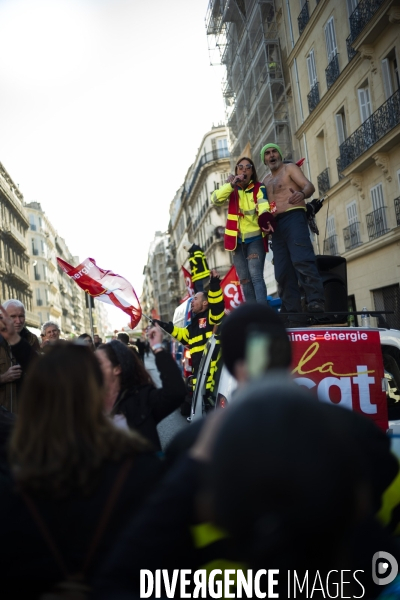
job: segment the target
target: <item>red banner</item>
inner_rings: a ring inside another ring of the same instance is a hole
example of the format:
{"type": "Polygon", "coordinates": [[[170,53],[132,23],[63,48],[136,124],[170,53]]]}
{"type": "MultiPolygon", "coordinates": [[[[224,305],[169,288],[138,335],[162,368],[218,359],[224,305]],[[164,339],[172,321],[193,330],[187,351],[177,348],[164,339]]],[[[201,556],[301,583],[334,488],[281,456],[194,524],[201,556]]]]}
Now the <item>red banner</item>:
{"type": "Polygon", "coordinates": [[[180,303],[182,304],[184,302],[194,295],[194,286],[192,280],[191,274],[182,265],[182,272],[184,277],[186,289],[187,289],[187,293],[180,303]]]}
{"type": "Polygon", "coordinates": [[[132,329],[136,327],[140,320],[142,315],[140,304],[136,294],[131,284],[123,277],[108,270],[104,270],[98,267],[93,258],[88,258],[75,268],[57,256],[57,261],[59,265],[85,292],[103,302],[116,306],[130,316],[132,329]]]}
{"type": "Polygon", "coordinates": [[[379,332],[377,331],[354,329],[338,329],[314,330],[288,330],[293,352],[292,373],[296,382],[316,392],[319,400],[330,402],[361,413],[372,419],[380,427],[385,430],[388,428],[386,394],[383,390],[384,371],[379,332]]]}
{"type": "Polygon", "coordinates": [[[242,291],[236,270],[233,265],[229,271],[221,282],[221,288],[224,294],[225,310],[227,314],[244,302],[242,291]]]}

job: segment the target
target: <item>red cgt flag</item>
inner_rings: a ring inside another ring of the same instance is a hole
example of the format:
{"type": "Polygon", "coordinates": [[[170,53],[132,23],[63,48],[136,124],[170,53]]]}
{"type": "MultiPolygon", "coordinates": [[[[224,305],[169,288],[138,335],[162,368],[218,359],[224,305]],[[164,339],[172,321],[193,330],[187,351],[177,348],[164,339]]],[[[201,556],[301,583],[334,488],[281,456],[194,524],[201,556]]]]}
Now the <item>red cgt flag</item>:
{"type": "Polygon", "coordinates": [[[238,307],[242,303],[244,302],[244,298],[236,270],[233,265],[229,271],[221,282],[221,288],[223,292],[225,305],[225,312],[230,313],[233,309],[238,307]]]}
{"type": "Polygon", "coordinates": [[[187,289],[187,295],[182,299],[181,303],[182,303],[194,295],[194,288],[191,275],[187,269],[185,269],[182,265],[182,272],[184,277],[186,289],[187,289]]]}
{"type": "Polygon", "coordinates": [[[74,267],[63,260],[57,257],[57,261],[59,265],[85,292],[103,302],[116,306],[130,316],[132,329],[137,326],[142,316],[142,312],[138,298],[132,286],[126,279],[119,275],[115,274],[109,270],[104,270],[98,267],[94,259],[90,258],[85,259],[80,265],[74,267]]]}

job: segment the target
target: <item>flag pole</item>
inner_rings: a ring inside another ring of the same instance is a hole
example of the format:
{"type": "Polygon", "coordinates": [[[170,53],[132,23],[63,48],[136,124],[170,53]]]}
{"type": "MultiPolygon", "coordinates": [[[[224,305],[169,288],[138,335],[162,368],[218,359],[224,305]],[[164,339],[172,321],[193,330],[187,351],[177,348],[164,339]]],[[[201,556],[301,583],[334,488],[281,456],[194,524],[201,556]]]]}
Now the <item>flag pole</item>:
{"type": "Polygon", "coordinates": [[[89,315],[90,330],[92,339],[92,342],[94,339],[94,330],[93,323],[92,304],[92,298],[89,294],[88,296],[88,299],[89,315]]]}

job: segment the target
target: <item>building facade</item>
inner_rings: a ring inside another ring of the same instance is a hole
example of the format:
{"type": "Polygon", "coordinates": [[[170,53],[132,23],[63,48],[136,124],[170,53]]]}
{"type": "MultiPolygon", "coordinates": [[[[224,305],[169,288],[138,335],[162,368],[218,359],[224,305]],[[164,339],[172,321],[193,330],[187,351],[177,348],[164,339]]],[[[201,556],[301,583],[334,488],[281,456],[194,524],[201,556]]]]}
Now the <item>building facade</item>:
{"type": "MultiPolygon", "coordinates": [[[[400,50],[400,8],[393,0],[348,0],[341,2],[333,0],[210,0],[206,18],[207,32],[227,69],[227,77],[224,90],[233,156],[237,156],[237,147],[251,151],[261,179],[267,172],[259,162],[258,154],[263,143],[275,142],[281,145],[286,158],[296,160],[305,156],[304,173],[316,186],[316,197],[327,197],[317,219],[321,235],[314,240],[316,253],[342,255],[347,261],[349,305],[356,309],[394,310],[397,314],[387,319],[390,325],[400,328],[400,128],[400,97],[398,62],[400,50]],[[279,115],[276,109],[280,104],[274,90],[280,82],[280,96],[287,106],[287,112],[279,115]],[[260,128],[261,106],[269,117],[270,128],[260,128]],[[262,55],[263,71],[256,71],[255,64],[262,55]],[[249,125],[258,110],[258,125],[254,128],[249,125]],[[268,88],[268,108],[261,104],[268,88]],[[272,55],[268,54],[271,44],[278,47],[272,55]],[[271,71],[275,70],[275,82],[271,71]]],[[[270,268],[267,278],[273,287],[270,268]]]]}
{"type": "Polygon", "coordinates": [[[380,310],[394,310],[397,314],[387,318],[390,325],[400,328],[400,97],[398,63],[400,52],[400,8],[391,0],[337,2],[333,0],[322,2],[303,2],[300,7],[298,0],[289,0],[281,6],[290,79],[295,146],[299,154],[306,157],[305,174],[315,185],[319,197],[328,196],[317,218],[320,231],[319,250],[321,254],[341,255],[347,259],[348,287],[351,305],[359,311],[364,307],[380,310]]]}
{"type": "Polygon", "coordinates": [[[23,197],[18,188],[2,164],[0,162],[0,221],[1,225],[0,242],[0,269],[1,291],[3,300],[14,298],[23,302],[26,310],[26,325],[37,328],[40,321],[33,311],[32,298],[32,289],[30,284],[29,271],[30,257],[29,259],[27,233],[29,226],[29,220],[23,202],[23,197]]]}
{"type": "Polygon", "coordinates": [[[37,202],[32,202],[25,205],[29,221],[29,228],[27,240],[30,257],[29,277],[33,291],[33,310],[39,320],[40,326],[45,322],[51,320],[57,322],[61,329],[61,319],[62,311],[60,299],[55,246],[57,234],[53,226],[42,209],[41,204],[37,202]]]}
{"type": "MultiPolygon", "coordinates": [[[[147,263],[143,270],[144,277],[143,290],[140,300],[143,313],[150,316],[166,321],[172,320],[173,314],[175,307],[175,298],[171,293],[171,287],[169,284],[172,269],[170,265],[167,266],[167,259],[169,252],[170,237],[168,233],[157,231],[150,245],[147,263]]],[[[142,328],[148,327],[148,322],[143,316],[142,323],[142,328]]]]}
{"type": "Polygon", "coordinates": [[[228,150],[228,131],[225,126],[217,125],[205,134],[201,142],[194,162],[188,170],[184,183],[178,191],[170,206],[170,234],[171,238],[170,253],[168,257],[170,266],[175,265],[176,288],[181,299],[187,293],[181,270],[181,265],[189,270],[188,252],[182,247],[184,243],[194,243],[198,245],[204,250],[210,268],[216,268],[221,276],[225,275],[231,265],[231,255],[224,250],[223,238],[227,214],[227,207],[219,208],[213,207],[210,203],[210,197],[213,191],[224,183],[230,171],[230,154],[228,150]]]}

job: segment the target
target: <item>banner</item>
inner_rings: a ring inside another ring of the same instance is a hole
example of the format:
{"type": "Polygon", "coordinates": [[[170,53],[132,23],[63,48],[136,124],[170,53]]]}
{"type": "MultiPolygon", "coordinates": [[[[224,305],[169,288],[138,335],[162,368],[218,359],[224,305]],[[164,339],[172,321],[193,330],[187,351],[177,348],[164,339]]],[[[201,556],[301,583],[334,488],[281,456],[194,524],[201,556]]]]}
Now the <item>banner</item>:
{"type": "Polygon", "coordinates": [[[293,353],[292,374],[296,383],[315,391],[319,400],[336,404],[363,414],[370,418],[383,430],[388,429],[388,421],[386,395],[383,385],[384,371],[379,331],[352,329],[345,330],[333,328],[321,331],[308,329],[288,331],[293,353]]]}
{"type": "Polygon", "coordinates": [[[194,296],[194,286],[192,280],[191,274],[182,265],[182,271],[185,282],[185,286],[187,290],[187,293],[180,303],[181,304],[187,300],[191,297],[194,296]]]}
{"type": "Polygon", "coordinates": [[[119,275],[115,274],[111,271],[102,269],[97,266],[94,259],[90,258],[85,259],[80,265],[74,267],[63,260],[57,257],[58,264],[85,292],[103,302],[113,305],[117,307],[130,316],[131,321],[130,325],[133,330],[136,327],[141,319],[142,313],[139,301],[135,292],[132,286],[126,279],[119,275]]]}
{"type": "Polygon", "coordinates": [[[225,305],[225,311],[228,315],[234,308],[237,308],[240,304],[244,302],[242,291],[236,270],[233,265],[229,271],[221,282],[221,288],[223,292],[225,305]]]}

